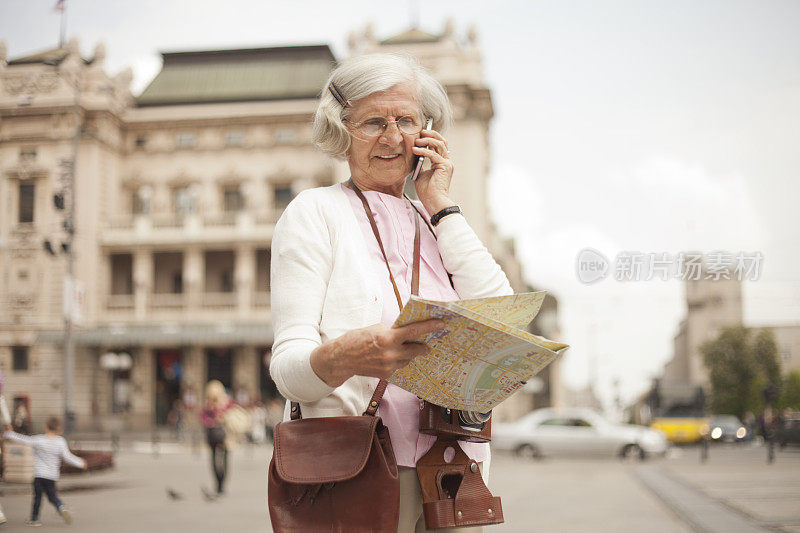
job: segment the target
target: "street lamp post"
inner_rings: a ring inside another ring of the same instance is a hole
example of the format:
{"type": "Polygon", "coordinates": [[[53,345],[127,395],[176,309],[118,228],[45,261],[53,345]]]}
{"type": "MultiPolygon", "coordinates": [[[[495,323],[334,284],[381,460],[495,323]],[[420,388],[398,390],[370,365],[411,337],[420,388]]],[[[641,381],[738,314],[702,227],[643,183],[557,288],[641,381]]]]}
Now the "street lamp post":
{"type": "Polygon", "coordinates": [[[75,346],[73,336],[73,321],[75,310],[74,252],[75,216],[75,201],[76,169],[80,138],[82,130],[82,114],[80,108],[81,87],[80,80],[80,72],[75,75],[75,88],[73,112],[75,123],[75,130],[72,141],[71,160],[69,167],[69,175],[66,189],[69,199],[69,210],[64,222],[66,237],[67,274],[65,295],[66,301],[64,317],[63,366],[64,396],[64,430],[67,435],[74,429],[75,421],[75,415],[73,405],[75,346]]]}

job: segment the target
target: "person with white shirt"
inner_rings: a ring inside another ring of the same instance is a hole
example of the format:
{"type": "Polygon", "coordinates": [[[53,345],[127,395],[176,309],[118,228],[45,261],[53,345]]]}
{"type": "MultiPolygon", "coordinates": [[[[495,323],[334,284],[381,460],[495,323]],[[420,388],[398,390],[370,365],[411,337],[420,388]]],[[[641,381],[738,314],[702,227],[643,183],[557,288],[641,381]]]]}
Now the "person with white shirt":
{"type": "Polygon", "coordinates": [[[45,433],[32,436],[22,435],[11,430],[11,425],[7,426],[3,438],[30,446],[33,450],[34,460],[33,502],[31,516],[26,525],[37,527],[42,525],[39,519],[39,515],[42,496],[44,493],[50,502],[55,506],[59,514],[68,525],[72,520],[71,513],[59,498],[57,493],[56,482],[60,476],[60,469],[62,460],[78,468],[87,469],[87,464],[85,460],[72,454],[69,449],[66,441],[61,435],[62,428],[60,420],[56,417],[50,417],[46,422],[45,433]]]}
{"type": "MultiPolygon", "coordinates": [[[[272,244],[271,283],[271,310],[275,337],[269,370],[279,392],[291,402],[297,402],[303,418],[360,415],[367,407],[378,383],[409,363],[414,357],[430,352],[427,346],[409,341],[443,328],[443,321],[430,320],[392,329],[392,324],[412,293],[427,299],[443,301],[506,295],[513,292],[505,274],[468,224],[449,194],[454,170],[445,133],[453,114],[444,88],[411,57],[389,54],[373,54],[348,58],[335,68],[322,91],[312,127],[314,143],[331,157],[347,161],[351,175],[349,182],[302,191],[288,206],[275,227],[272,244]],[[418,155],[430,161],[431,169],[423,170],[413,184],[420,201],[411,201],[403,194],[409,176],[415,170],[418,155]]],[[[416,462],[430,450],[437,438],[419,431],[419,397],[389,383],[378,403],[378,413],[389,431],[399,473],[400,493],[398,531],[425,531],[421,491],[416,472],[416,462]]],[[[461,443],[462,450],[488,474],[489,448],[488,443],[461,443]]],[[[284,420],[290,419],[290,402],[286,404],[284,420]]]]}

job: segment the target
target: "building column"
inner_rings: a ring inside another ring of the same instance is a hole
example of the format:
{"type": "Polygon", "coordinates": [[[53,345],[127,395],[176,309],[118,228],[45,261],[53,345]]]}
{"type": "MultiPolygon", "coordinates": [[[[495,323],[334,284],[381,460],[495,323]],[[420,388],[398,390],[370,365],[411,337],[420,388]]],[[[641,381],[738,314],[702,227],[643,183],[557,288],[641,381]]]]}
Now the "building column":
{"type": "Polygon", "coordinates": [[[196,393],[201,394],[205,384],[206,371],[203,350],[203,346],[193,345],[183,349],[183,372],[182,389],[192,388],[196,393]]]}
{"type": "Polygon", "coordinates": [[[131,372],[131,395],[130,416],[131,426],[138,429],[145,429],[154,424],[155,375],[155,358],[153,350],[148,347],[139,347],[131,351],[133,361],[131,372]]]}
{"type": "Polygon", "coordinates": [[[256,255],[255,248],[251,245],[243,245],[236,248],[235,255],[234,276],[237,295],[237,309],[239,317],[246,317],[251,313],[255,279],[256,261],[256,255]]]}
{"type": "Polygon", "coordinates": [[[280,216],[280,212],[275,212],[274,207],[274,191],[275,183],[270,179],[268,178],[262,182],[261,188],[263,192],[263,201],[262,206],[266,206],[265,211],[274,217],[275,221],[280,216]]]}
{"type": "Polygon", "coordinates": [[[203,250],[198,248],[189,248],[184,251],[183,258],[183,273],[184,291],[187,305],[187,309],[197,309],[201,307],[204,290],[205,267],[203,250]]]}
{"type": "Polygon", "coordinates": [[[134,301],[135,315],[137,319],[144,319],[147,315],[147,309],[149,296],[153,290],[154,270],[152,250],[137,250],[134,252],[133,263],[134,293],[134,301]]]}
{"type": "Polygon", "coordinates": [[[233,380],[234,392],[240,387],[245,387],[250,394],[251,401],[259,400],[258,387],[259,389],[258,373],[254,370],[258,368],[257,351],[253,346],[237,346],[234,351],[233,372],[233,380]]]}

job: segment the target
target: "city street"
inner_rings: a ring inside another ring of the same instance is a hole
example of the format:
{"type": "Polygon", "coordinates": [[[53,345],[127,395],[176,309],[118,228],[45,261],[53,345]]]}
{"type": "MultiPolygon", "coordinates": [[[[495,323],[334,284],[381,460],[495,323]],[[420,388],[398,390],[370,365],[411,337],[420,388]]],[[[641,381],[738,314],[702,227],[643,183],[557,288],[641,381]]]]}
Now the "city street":
{"type": "MultiPolygon", "coordinates": [[[[800,448],[778,451],[775,463],[767,464],[765,447],[711,447],[708,461],[702,465],[698,448],[676,448],[665,458],[639,462],[624,462],[614,459],[547,459],[534,461],[498,454],[493,458],[491,489],[502,497],[506,523],[486,530],[500,532],[556,531],[561,532],[600,532],[773,531],[800,532],[800,448]]],[[[119,453],[115,471],[67,477],[61,481],[62,497],[75,514],[73,530],[89,533],[122,532],[270,532],[266,500],[266,470],[271,451],[269,446],[242,446],[233,453],[228,493],[221,501],[205,502],[200,487],[212,487],[206,449],[193,453],[188,446],[164,443],[157,458],[152,455],[150,443],[139,442],[119,453]],[[168,489],[176,492],[179,499],[169,498],[168,489]]],[[[2,502],[8,521],[2,531],[27,531],[23,523],[29,512],[30,496],[26,486],[1,484],[2,502]]],[[[48,503],[43,503],[43,530],[66,530],[65,526],[48,503]]]]}

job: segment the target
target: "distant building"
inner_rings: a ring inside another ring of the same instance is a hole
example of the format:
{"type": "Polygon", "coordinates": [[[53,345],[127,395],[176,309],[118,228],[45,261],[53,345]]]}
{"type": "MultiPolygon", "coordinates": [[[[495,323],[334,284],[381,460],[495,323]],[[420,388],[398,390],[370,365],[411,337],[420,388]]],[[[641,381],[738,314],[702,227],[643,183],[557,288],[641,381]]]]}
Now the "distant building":
{"type": "MultiPolygon", "coordinates": [[[[64,212],[55,205],[54,196],[62,198],[77,125],[81,125],[76,169],[75,270],[78,326],[75,331],[74,405],[79,429],[100,429],[110,424],[139,429],[165,423],[176,400],[198,401],[205,381],[217,378],[241,398],[269,400],[278,394],[267,373],[272,339],[269,303],[270,243],[275,222],[292,197],[305,188],[332,184],[347,178],[347,165],[328,158],[310,144],[310,122],[318,93],[336,60],[327,45],[164,53],[162,69],[137,99],[130,92],[130,70],[111,78],[103,69],[105,50],[99,45],[91,59],[80,58],[75,40],[66,47],[8,61],[0,45],[0,325],[0,369],[5,374],[4,394],[29,397],[34,423],[40,426],[46,415],[63,413],[62,353],[65,258],[64,212]]],[[[474,31],[459,41],[449,25],[441,36],[413,30],[378,43],[368,32],[351,38],[351,53],[404,50],[416,55],[444,83],[455,109],[455,125],[447,136],[458,170],[452,194],[518,290],[527,290],[511,243],[499,238],[488,218],[486,179],[489,167],[488,128],[492,115],[491,94],[484,82],[474,31]]],[[[517,395],[498,415],[510,419],[536,406],[552,403],[558,388],[556,363],[542,375],[544,385],[517,395]]],[[[549,297],[534,326],[539,334],[558,339],[557,302],[549,297]]]]}
{"type": "MultiPolygon", "coordinates": [[[[704,274],[698,279],[687,280],[685,284],[687,311],[674,338],[674,356],[665,366],[663,375],[655,379],[652,388],[640,396],[629,410],[632,420],[641,423],[648,423],[651,418],[657,416],[698,416],[703,414],[705,402],[710,390],[709,375],[699,348],[704,342],[715,339],[724,328],[743,324],[743,311],[741,282],[736,279],[706,279],[704,274]]],[[[794,370],[800,372],[800,325],[772,326],[749,326],[755,329],[768,329],[774,333],[782,375],[794,370]]]]}
{"type": "Polygon", "coordinates": [[[699,348],[704,342],[716,338],[723,328],[743,323],[741,282],[735,279],[701,279],[696,280],[692,279],[685,281],[687,312],[674,338],[674,356],[665,366],[663,378],[664,382],[686,383],[703,387],[707,392],[709,387],[708,373],[699,348]]]}
{"type": "Polygon", "coordinates": [[[82,322],[75,332],[74,404],[78,428],[94,428],[120,419],[133,428],[165,423],[176,400],[198,398],[207,379],[218,379],[239,396],[266,399],[277,394],[266,372],[272,341],[269,308],[270,241],[275,221],[291,198],[303,188],[334,183],[342,171],[310,144],[310,116],[335,58],[327,46],[312,46],[163,54],[163,69],[137,100],[129,93],[130,72],[111,78],[103,70],[104,49],[98,46],[92,59],[81,58],[75,41],[65,48],[0,63],[0,136],[0,191],[5,203],[0,226],[3,248],[0,320],[0,367],[5,373],[5,395],[28,395],[35,421],[63,411],[62,312],[65,260],[58,243],[64,241],[63,214],[53,205],[53,196],[63,191],[62,166],[69,163],[76,122],[82,125],[77,158],[75,278],[83,286],[82,322]],[[58,256],[52,258],[42,247],[49,238],[58,256]]]}

